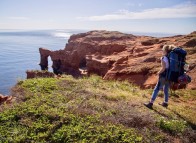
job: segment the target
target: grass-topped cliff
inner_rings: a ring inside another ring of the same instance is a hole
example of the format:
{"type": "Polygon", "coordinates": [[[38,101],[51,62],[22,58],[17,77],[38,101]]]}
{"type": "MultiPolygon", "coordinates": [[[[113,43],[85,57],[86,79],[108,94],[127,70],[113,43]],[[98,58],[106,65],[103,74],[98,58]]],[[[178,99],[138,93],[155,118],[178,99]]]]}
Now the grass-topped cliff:
{"type": "Polygon", "coordinates": [[[156,103],[163,101],[162,97],[157,99],[153,111],[143,106],[143,103],[148,101],[152,90],[142,90],[137,87],[126,82],[106,81],[97,76],[92,76],[87,78],[75,79],[70,76],[65,76],[62,78],[42,78],[19,81],[17,85],[13,88],[13,95],[17,97],[15,102],[11,105],[0,105],[0,142],[56,142],[103,143],[107,142],[111,143],[152,142],[194,142],[196,139],[195,127],[196,123],[196,90],[181,90],[177,91],[170,96],[170,104],[167,110],[156,103]]]}

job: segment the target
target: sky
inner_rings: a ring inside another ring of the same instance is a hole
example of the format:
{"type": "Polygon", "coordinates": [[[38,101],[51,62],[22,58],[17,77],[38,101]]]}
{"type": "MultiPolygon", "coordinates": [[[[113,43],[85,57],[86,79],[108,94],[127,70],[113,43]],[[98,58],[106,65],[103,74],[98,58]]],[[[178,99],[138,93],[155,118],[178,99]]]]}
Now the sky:
{"type": "Polygon", "coordinates": [[[144,32],[167,33],[172,33],[187,34],[196,31],[196,0],[0,0],[0,29],[72,29],[95,30],[107,30],[129,32],[144,32]]]}

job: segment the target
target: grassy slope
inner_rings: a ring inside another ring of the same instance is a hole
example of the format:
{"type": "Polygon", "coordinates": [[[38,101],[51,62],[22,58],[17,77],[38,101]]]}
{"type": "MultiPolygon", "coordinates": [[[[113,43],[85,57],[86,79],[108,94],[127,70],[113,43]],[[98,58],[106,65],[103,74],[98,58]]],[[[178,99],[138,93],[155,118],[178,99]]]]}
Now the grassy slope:
{"type": "Polygon", "coordinates": [[[33,79],[21,81],[13,89],[13,94],[17,97],[17,101],[12,105],[1,105],[0,120],[0,142],[84,142],[101,142],[155,142],[194,142],[195,138],[195,130],[191,129],[196,126],[196,95],[196,91],[192,91],[184,90],[176,92],[175,96],[171,96],[170,101],[170,105],[168,110],[156,104],[163,99],[158,97],[153,111],[144,107],[143,103],[147,101],[150,97],[152,90],[141,90],[137,87],[126,82],[104,81],[99,76],[92,76],[88,78],[76,79],[66,75],[64,78],[56,79],[58,78],[33,79]]]}

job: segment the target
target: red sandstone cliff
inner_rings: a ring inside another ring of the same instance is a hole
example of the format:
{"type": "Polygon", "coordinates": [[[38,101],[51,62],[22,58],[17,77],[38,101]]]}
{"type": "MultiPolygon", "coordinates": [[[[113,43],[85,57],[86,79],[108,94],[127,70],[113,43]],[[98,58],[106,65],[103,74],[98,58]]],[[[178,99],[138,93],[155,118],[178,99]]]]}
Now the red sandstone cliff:
{"type": "Polygon", "coordinates": [[[66,45],[65,49],[56,51],[50,51],[46,49],[40,48],[41,60],[40,64],[43,69],[47,69],[48,63],[47,59],[49,55],[53,62],[53,69],[55,73],[67,73],[76,76],[80,74],[79,68],[85,68],[88,74],[94,73],[99,75],[107,80],[111,79],[120,80],[127,80],[143,87],[150,87],[154,86],[157,80],[157,76],[156,74],[160,67],[161,48],[165,44],[172,44],[182,47],[188,51],[187,61],[190,65],[190,69],[189,74],[192,78],[192,82],[188,86],[187,88],[196,89],[196,77],[194,73],[196,72],[196,31],[188,35],[179,35],[171,37],[158,38],[146,36],[135,36],[130,34],[126,34],[118,32],[104,31],[91,31],[89,32],[80,34],[72,35],[66,45]]]}

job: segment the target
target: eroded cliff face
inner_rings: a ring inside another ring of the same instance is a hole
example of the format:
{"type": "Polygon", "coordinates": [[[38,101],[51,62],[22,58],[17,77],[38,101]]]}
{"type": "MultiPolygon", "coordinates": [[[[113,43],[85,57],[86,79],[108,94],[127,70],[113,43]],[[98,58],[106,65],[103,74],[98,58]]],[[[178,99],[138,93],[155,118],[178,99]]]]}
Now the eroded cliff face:
{"type": "Polygon", "coordinates": [[[79,76],[81,73],[80,68],[85,69],[88,74],[97,74],[101,76],[107,80],[113,79],[118,80],[127,80],[145,88],[153,87],[156,83],[157,79],[157,75],[156,74],[160,68],[160,58],[162,53],[161,49],[164,44],[173,44],[184,48],[188,51],[187,61],[190,65],[190,69],[189,74],[192,78],[192,82],[188,86],[187,88],[196,89],[195,73],[196,71],[196,31],[188,35],[179,35],[171,37],[157,38],[146,36],[134,36],[134,35],[111,31],[90,31],[90,32],[72,35],[66,45],[65,49],[56,51],[52,51],[42,48],[38,49],[40,50],[41,59],[40,64],[42,69],[47,69],[48,65],[47,57],[50,56],[53,63],[52,68],[53,66],[54,73],[59,74],[63,73],[70,74],[74,76],[79,76]]]}

